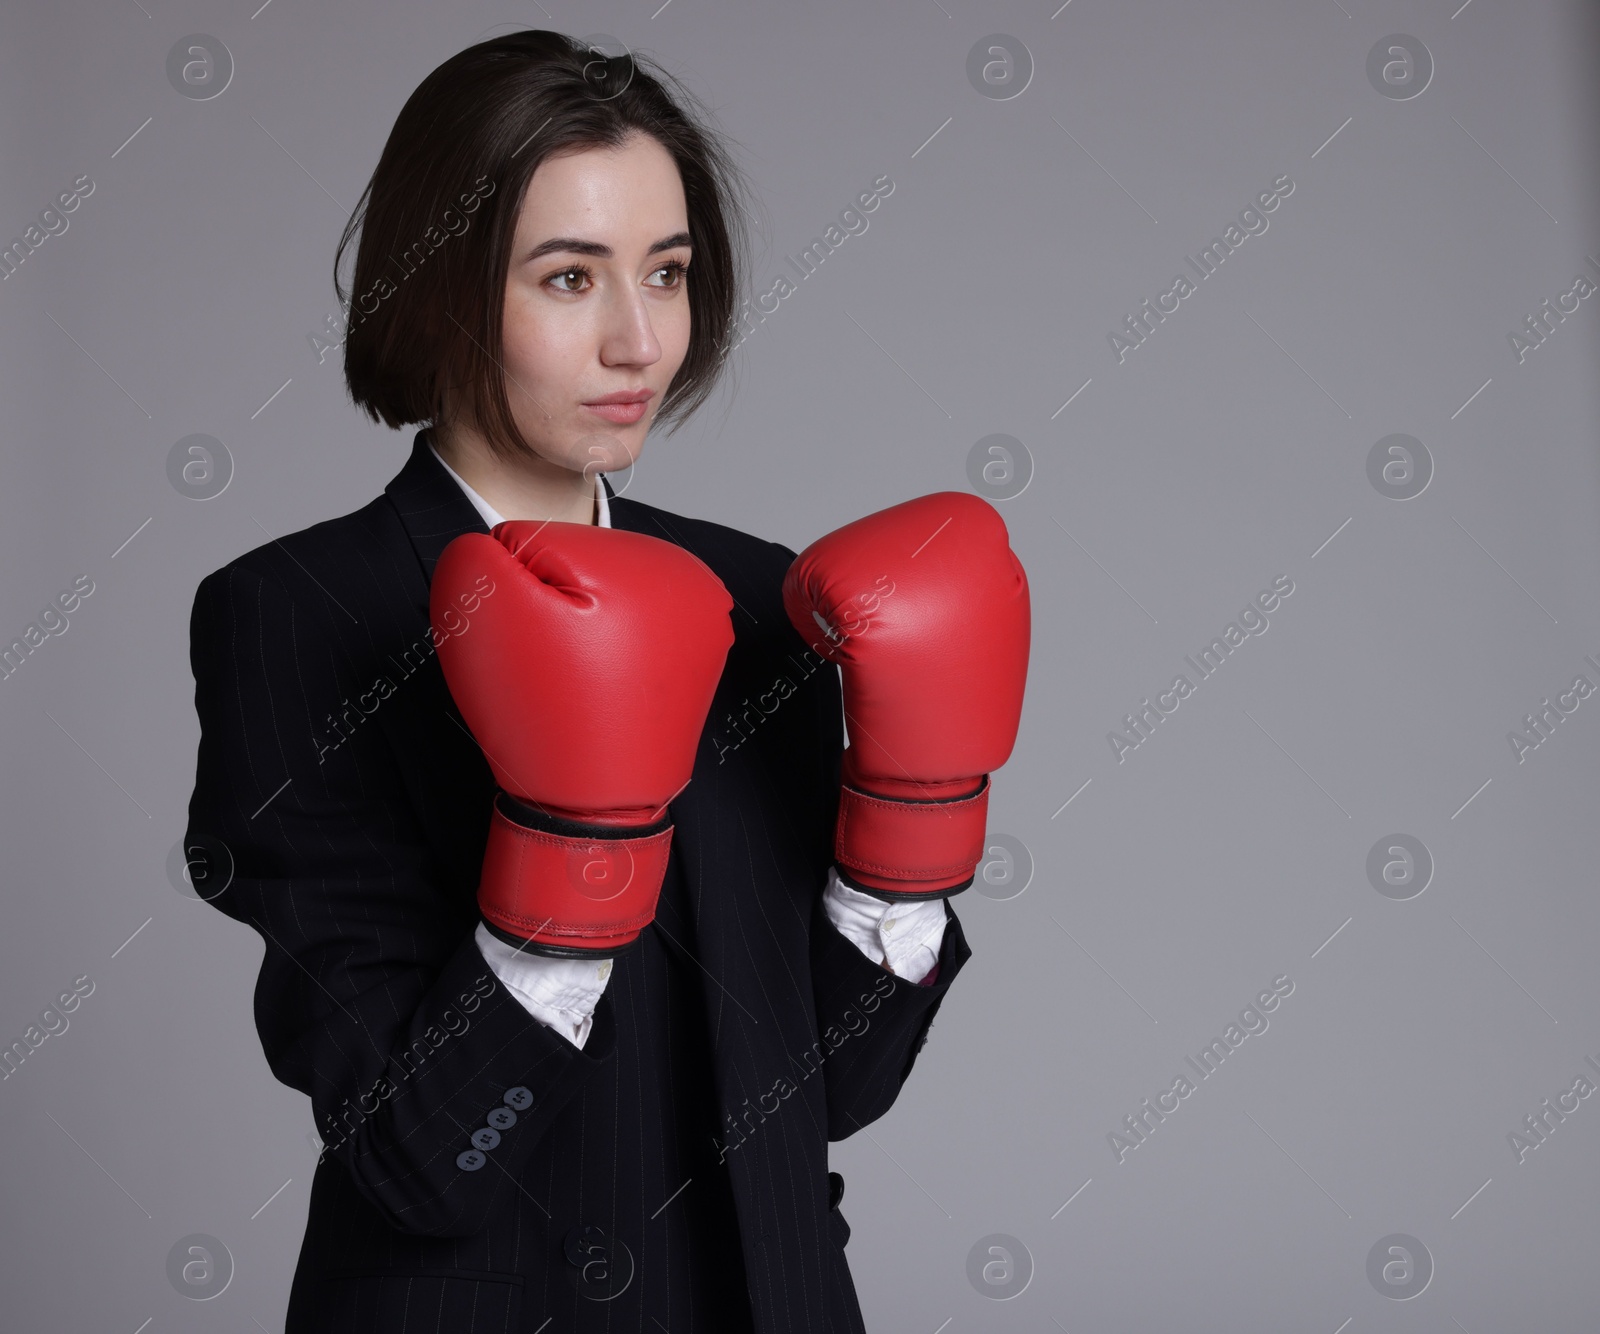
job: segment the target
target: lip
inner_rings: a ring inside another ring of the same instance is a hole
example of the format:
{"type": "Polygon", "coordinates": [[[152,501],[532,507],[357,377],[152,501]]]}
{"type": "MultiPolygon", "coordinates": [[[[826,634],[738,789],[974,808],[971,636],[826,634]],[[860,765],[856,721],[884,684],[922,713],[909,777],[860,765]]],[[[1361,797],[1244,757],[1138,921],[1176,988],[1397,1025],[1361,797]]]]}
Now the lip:
{"type": "Polygon", "coordinates": [[[655,391],[647,388],[629,391],[617,391],[595,399],[583,401],[585,406],[603,406],[619,404],[630,404],[646,402],[654,396],[655,391]]]}
{"type": "Polygon", "coordinates": [[[614,424],[632,424],[642,419],[656,391],[647,389],[617,391],[594,400],[585,401],[583,406],[614,424]]]}

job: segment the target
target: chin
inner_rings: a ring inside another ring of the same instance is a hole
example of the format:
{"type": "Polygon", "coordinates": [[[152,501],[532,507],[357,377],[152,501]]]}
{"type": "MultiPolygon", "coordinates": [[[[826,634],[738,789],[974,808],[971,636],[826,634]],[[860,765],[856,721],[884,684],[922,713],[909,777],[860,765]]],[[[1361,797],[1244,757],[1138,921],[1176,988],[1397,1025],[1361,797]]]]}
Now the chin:
{"type": "Polygon", "coordinates": [[[613,441],[610,447],[587,453],[580,451],[576,457],[576,465],[581,471],[610,473],[628,468],[635,462],[640,451],[636,450],[631,454],[613,441]]]}

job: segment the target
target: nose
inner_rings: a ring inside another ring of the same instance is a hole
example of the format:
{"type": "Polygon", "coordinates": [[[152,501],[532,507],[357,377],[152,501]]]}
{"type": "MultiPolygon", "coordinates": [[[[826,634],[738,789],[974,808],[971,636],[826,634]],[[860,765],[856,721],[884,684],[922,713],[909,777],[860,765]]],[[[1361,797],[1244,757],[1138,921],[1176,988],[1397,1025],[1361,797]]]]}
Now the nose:
{"type": "Polygon", "coordinates": [[[661,345],[654,332],[650,313],[644,293],[628,288],[612,294],[606,305],[604,316],[605,326],[600,349],[601,361],[608,365],[628,365],[643,366],[652,364],[661,357],[661,345]]]}

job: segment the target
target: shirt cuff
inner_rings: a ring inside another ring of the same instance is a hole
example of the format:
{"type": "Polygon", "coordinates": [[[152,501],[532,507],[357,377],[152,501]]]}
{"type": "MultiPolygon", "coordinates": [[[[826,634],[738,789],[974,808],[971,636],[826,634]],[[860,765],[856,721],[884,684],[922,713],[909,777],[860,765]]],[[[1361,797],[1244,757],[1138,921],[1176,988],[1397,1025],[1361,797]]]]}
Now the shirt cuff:
{"type": "Polygon", "coordinates": [[[935,968],[940,952],[947,916],[943,899],[887,902],[841,883],[835,866],[830,868],[823,896],[824,911],[839,931],[874,962],[912,983],[919,983],[935,968]]]}
{"type": "Polygon", "coordinates": [[[612,973],[613,961],[550,957],[526,952],[497,939],[480,921],[473,938],[491,970],[534,1018],[554,1030],[582,1049],[592,1028],[592,1015],[612,973]]]}

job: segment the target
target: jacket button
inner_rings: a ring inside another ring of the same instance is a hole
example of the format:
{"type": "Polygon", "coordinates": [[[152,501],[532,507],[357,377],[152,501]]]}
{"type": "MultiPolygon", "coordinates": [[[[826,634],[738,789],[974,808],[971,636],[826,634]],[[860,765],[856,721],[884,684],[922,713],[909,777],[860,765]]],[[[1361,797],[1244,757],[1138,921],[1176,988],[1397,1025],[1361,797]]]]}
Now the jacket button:
{"type": "Polygon", "coordinates": [[[494,1108],[486,1117],[488,1125],[499,1131],[504,1131],[515,1125],[518,1119],[516,1113],[506,1106],[494,1108]]]}
{"type": "Polygon", "coordinates": [[[841,1173],[830,1171],[828,1175],[829,1195],[829,1209],[834,1210],[838,1208],[842,1200],[844,1189],[844,1179],[841,1173]]]}
{"type": "Polygon", "coordinates": [[[524,1086],[516,1086],[507,1090],[503,1095],[503,1102],[509,1107],[519,1112],[527,1110],[532,1104],[534,1099],[530,1089],[524,1086]]]}
{"type": "Polygon", "coordinates": [[[478,1149],[486,1151],[492,1150],[498,1146],[500,1142],[499,1132],[490,1127],[484,1126],[475,1131],[471,1137],[471,1143],[478,1149]]]}
{"type": "Polygon", "coordinates": [[[485,1154],[474,1149],[469,1149],[459,1154],[456,1160],[457,1165],[461,1170],[471,1172],[481,1169],[486,1164],[487,1159],[485,1154]]]}

